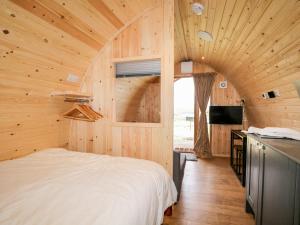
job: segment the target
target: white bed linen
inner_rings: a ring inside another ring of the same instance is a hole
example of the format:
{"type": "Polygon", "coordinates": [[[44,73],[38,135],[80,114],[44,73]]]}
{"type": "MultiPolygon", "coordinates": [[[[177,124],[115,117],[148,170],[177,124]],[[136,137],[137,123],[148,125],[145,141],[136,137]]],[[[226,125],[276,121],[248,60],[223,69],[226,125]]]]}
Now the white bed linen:
{"type": "Polygon", "coordinates": [[[276,138],[288,138],[296,140],[300,140],[300,132],[289,128],[270,127],[261,128],[253,127],[249,127],[248,129],[248,133],[253,133],[261,135],[265,137],[276,138]]]}
{"type": "Polygon", "coordinates": [[[115,157],[85,153],[72,152],[62,149],[47,149],[19,159],[0,162],[0,224],[5,225],[95,225],[158,225],[162,223],[164,210],[176,201],[177,192],[174,183],[163,167],[156,163],[150,161],[121,157],[115,157]]]}

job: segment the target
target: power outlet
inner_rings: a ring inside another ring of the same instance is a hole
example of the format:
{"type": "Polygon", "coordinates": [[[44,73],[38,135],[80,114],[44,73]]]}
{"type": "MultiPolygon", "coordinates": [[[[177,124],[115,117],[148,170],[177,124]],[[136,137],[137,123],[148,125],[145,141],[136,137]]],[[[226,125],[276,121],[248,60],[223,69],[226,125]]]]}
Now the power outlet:
{"type": "Polygon", "coordinates": [[[267,91],[269,92],[262,93],[262,97],[265,99],[275,98],[280,96],[280,94],[279,90],[274,90],[276,91],[271,90],[273,91],[267,91]]]}

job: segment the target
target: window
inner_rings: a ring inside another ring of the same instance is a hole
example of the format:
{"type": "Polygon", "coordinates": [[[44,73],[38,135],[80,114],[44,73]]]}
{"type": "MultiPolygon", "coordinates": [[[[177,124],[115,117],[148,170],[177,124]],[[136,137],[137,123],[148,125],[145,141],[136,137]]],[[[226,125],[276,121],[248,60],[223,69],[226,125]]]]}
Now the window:
{"type": "Polygon", "coordinates": [[[116,87],[115,91],[116,105],[116,122],[131,122],[154,123],[160,123],[160,116],[161,102],[160,98],[161,88],[160,80],[161,66],[160,60],[151,60],[128,62],[116,63],[116,87]]]}

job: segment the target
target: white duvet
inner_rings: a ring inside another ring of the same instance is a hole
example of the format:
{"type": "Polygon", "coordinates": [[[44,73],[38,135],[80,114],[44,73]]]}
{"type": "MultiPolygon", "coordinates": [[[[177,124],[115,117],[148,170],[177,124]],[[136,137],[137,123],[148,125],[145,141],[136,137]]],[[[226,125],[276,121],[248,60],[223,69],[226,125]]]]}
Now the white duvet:
{"type": "Polygon", "coordinates": [[[253,133],[261,135],[265,137],[276,138],[288,138],[296,140],[300,140],[300,133],[299,131],[287,128],[271,127],[267,127],[263,128],[249,127],[247,132],[249,133],[253,133]]]}
{"type": "Polygon", "coordinates": [[[47,149],[16,160],[0,162],[0,225],[7,225],[78,225],[158,225],[162,223],[164,210],[175,202],[177,194],[174,183],[163,167],[154,162],[121,157],[115,157],[84,153],[73,152],[62,149],[47,149]]]}

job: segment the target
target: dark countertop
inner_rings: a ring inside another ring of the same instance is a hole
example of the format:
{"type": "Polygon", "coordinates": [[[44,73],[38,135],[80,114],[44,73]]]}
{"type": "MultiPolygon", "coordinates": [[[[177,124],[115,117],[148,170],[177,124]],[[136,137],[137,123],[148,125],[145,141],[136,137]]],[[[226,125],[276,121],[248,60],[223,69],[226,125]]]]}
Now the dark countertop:
{"type": "Polygon", "coordinates": [[[300,164],[300,141],[296,140],[288,139],[277,139],[261,138],[259,135],[251,134],[246,135],[251,138],[253,138],[257,140],[263,144],[275,150],[291,159],[299,164],[300,164]]]}

